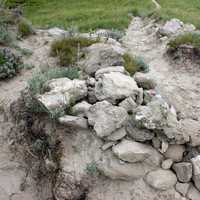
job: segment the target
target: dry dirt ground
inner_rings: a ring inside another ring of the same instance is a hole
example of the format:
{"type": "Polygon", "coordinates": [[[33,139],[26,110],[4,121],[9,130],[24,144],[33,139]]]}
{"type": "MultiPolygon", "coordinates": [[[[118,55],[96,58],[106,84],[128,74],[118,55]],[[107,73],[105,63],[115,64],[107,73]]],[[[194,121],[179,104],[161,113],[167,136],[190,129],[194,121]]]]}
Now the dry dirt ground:
{"type": "MultiPolygon", "coordinates": [[[[150,67],[150,73],[157,81],[158,85],[157,89],[166,100],[176,108],[182,118],[193,118],[199,120],[200,112],[200,75],[199,70],[193,68],[192,66],[188,69],[172,64],[165,54],[167,39],[163,40],[157,39],[156,32],[160,25],[155,24],[154,21],[144,20],[144,21],[139,18],[135,18],[130,25],[127,31],[126,35],[123,39],[123,45],[127,48],[129,52],[135,55],[143,56],[150,67]]],[[[20,93],[26,86],[26,82],[31,76],[34,70],[40,67],[51,66],[55,65],[55,60],[49,57],[50,42],[54,39],[45,33],[39,32],[37,36],[33,36],[18,44],[22,47],[27,48],[33,51],[32,56],[24,61],[35,65],[35,69],[21,72],[16,78],[4,82],[0,82],[0,100],[1,104],[0,123],[0,142],[1,146],[0,151],[0,200],[39,200],[35,186],[30,177],[26,182],[27,186],[25,190],[21,188],[27,175],[22,162],[15,155],[9,148],[12,143],[7,137],[12,131],[12,122],[9,118],[9,113],[8,109],[10,104],[19,97],[20,93]]],[[[146,185],[142,179],[134,182],[114,181],[101,177],[95,183],[95,187],[88,195],[88,200],[173,200],[183,200],[173,189],[167,192],[158,192],[146,185]]],[[[87,135],[89,133],[79,132],[74,135],[67,134],[65,142],[68,150],[62,164],[66,164],[66,170],[77,169],[77,177],[81,170],[83,171],[93,155],[98,157],[98,146],[102,146],[96,138],[94,142],[92,137],[87,135]],[[79,147],[79,149],[74,149],[74,147],[79,147]],[[93,154],[94,150],[97,154],[93,154]],[[68,163],[69,160],[73,162],[68,163]],[[85,141],[83,145],[83,140],[85,141]]]]}

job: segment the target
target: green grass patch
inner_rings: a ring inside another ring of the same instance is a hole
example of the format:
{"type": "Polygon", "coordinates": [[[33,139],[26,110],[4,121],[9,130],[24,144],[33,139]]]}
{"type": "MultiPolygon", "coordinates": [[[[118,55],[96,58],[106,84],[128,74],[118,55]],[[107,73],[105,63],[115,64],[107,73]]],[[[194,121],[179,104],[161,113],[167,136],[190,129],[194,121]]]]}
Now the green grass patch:
{"type": "Polygon", "coordinates": [[[72,79],[79,78],[79,71],[75,68],[54,68],[56,69],[51,69],[45,72],[37,72],[33,74],[33,76],[28,82],[29,91],[30,91],[32,95],[41,94],[45,92],[45,83],[49,80],[57,78],[68,77],[66,78],[72,79]]]}
{"type": "Polygon", "coordinates": [[[24,8],[25,16],[32,21],[33,25],[41,27],[51,27],[58,26],[62,28],[67,28],[73,25],[77,26],[81,32],[84,31],[88,31],[100,28],[112,29],[123,29],[128,26],[131,18],[130,17],[131,14],[135,14],[146,15],[155,8],[154,4],[149,0],[81,0],[77,1],[73,0],[50,0],[30,0],[26,2],[24,8]]]}
{"type": "Polygon", "coordinates": [[[180,35],[175,38],[176,39],[171,40],[168,44],[169,48],[176,49],[180,46],[183,45],[190,45],[194,47],[195,48],[200,48],[200,34],[198,33],[185,33],[187,34],[180,35]]]}
{"type": "Polygon", "coordinates": [[[87,47],[95,43],[99,42],[99,40],[97,39],[91,39],[80,37],[68,37],[70,38],[65,38],[58,40],[54,42],[53,43],[51,47],[51,55],[54,56],[58,56],[59,60],[59,64],[62,66],[70,66],[75,65],[75,64],[78,60],[80,57],[80,50],[85,47],[87,47]]]}
{"type": "Polygon", "coordinates": [[[143,58],[139,57],[133,57],[127,53],[123,56],[125,62],[124,66],[126,70],[131,74],[129,75],[132,75],[139,71],[148,72],[149,70],[149,66],[144,62],[143,58]]]}

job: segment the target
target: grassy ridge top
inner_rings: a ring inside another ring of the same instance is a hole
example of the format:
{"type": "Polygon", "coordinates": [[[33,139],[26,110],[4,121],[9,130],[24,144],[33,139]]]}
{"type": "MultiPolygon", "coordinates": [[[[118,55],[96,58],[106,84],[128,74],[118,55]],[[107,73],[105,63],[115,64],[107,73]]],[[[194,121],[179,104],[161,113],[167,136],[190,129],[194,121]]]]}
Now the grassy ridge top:
{"type": "Polygon", "coordinates": [[[59,26],[62,27],[68,27],[72,25],[78,26],[81,31],[87,31],[91,29],[102,28],[124,29],[128,24],[130,20],[129,13],[133,13],[137,12],[138,7],[141,13],[146,13],[155,8],[151,1],[147,0],[58,0],[60,1],[54,0],[29,0],[26,4],[25,9],[25,13],[26,17],[30,19],[33,23],[33,24],[45,27],[59,26]],[[143,3],[145,5],[143,8],[143,3]]]}
{"type": "MultiPolygon", "coordinates": [[[[139,15],[146,16],[155,11],[155,6],[151,0],[58,0],[9,0],[12,1],[22,1],[26,2],[24,9],[26,17],[32,21],[34,25],[41,27],[50,27],[57,26],[61,27],[66,28],[73,25],[79,27],[79,31],[87,31],[91,29],[104,28],[123,29],[127,27],[130,19],[129,14],[139,15]]],[[[166,20],[172,18],[178,18],[186,22],[192,23],[200,29],[200,0],[156,0],[161,5],[161,9],[154,14],[160,18],[166,20]]]]}

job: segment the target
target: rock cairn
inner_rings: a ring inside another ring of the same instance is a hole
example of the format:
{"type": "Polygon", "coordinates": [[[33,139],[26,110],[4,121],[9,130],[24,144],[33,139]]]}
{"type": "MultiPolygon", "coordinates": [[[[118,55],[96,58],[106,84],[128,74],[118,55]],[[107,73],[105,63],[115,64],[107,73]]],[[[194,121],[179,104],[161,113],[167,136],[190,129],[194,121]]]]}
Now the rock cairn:
{"type": "Polygon", "coordinates": [[[200,123],[194,119],[180,119],[173,105],[169,105],[165,99],[160,96],[156,89],[156,80],[152,79],[148,73],[137,72],[134,76],[130,76],[124,67],[123,55],[125,51],[118,42],[102,43],[94,44],[86,49],[86,58],[80,64],[82,71],[87,75],[81,80],[71,80],[67,78],[54,79],[46,83],[49,91],[41,95],[37,96],[38,101],[46,107],[50,112],[54,109],[65,108],[71,106],[71,102],[75,103],[71,109],[72,115],[67,115],[63,116],[58,119],[59,123],[67,127],[71,127],[79,129],[94,129],[96,137],[100,138],[105,143],[102,147],[102,159],[97,162],[98,170],[111,179],[130,180],[143,178],[147,184],[157,190],[167,190],[174,187],[181,195],[190,199],[200,199],[200,123]]]}

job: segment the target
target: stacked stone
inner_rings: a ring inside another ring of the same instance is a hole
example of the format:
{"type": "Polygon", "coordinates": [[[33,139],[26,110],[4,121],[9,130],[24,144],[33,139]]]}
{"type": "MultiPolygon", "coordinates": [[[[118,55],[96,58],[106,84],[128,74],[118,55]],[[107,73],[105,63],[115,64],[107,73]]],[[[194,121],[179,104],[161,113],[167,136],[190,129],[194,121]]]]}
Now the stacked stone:
{"type": "Polygon", "coordinates": [[[70,106],[72,101],[76,104],[71,108],[72,115],[66,115],[59,118],[59,122],[64,126],[82,129],[93,129],[97,137],[102,139],[105,143],[102,147],[102,158],[98,163],[97,167],[104,175],[112,179],[131,180],[143,177],[147,184],[158,190],[167,190],[174,187],[182,196],[187,197],[193,200],[200,199],[200,154],[198,155],[200,143],[200,124],[196,121],[192,119],[178,119],[175,108],[167,103],[156,91],[156,81],[147,73],[137,72],[132,78],[123,66],[124,62],[123,58],[124,50],[119,46],[98,43],[93,45],[86,50],[87,54],[85,60],[81,63],[82,71],[86,73],[88,77],[83,80],[71,80],[64,78],[52,80],[47,83],[48,92],[37,97],[38,101],[46,107],[50,112],[54,109],[65,108],[70,106]]]}

